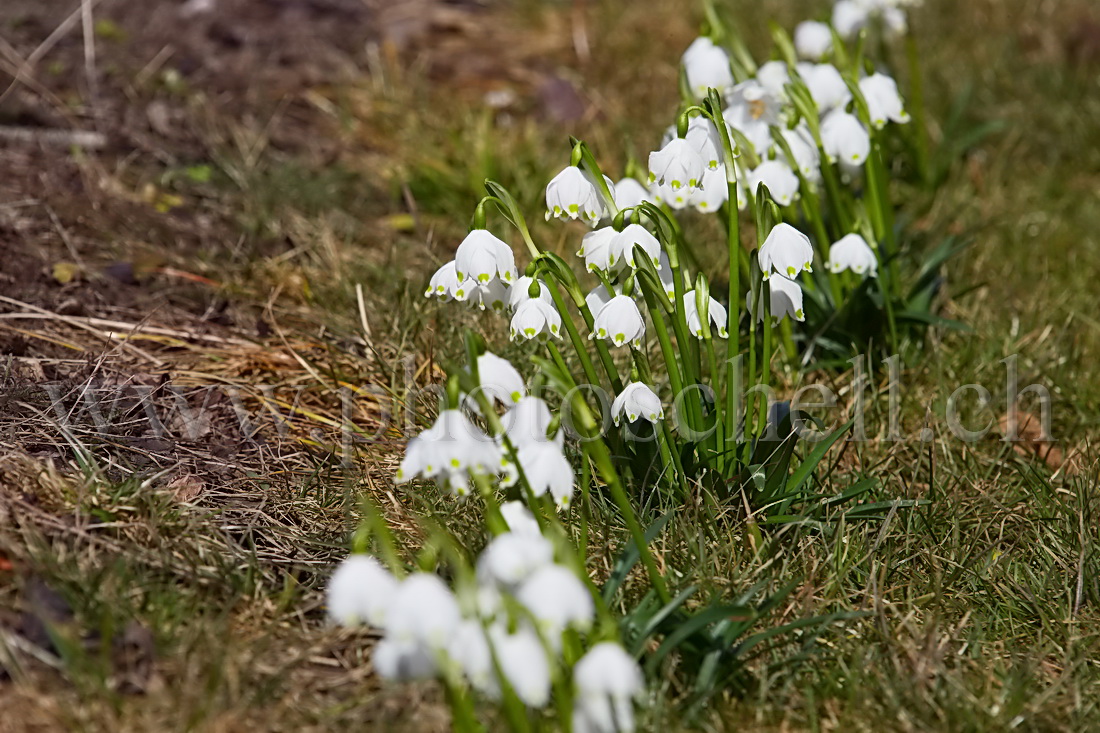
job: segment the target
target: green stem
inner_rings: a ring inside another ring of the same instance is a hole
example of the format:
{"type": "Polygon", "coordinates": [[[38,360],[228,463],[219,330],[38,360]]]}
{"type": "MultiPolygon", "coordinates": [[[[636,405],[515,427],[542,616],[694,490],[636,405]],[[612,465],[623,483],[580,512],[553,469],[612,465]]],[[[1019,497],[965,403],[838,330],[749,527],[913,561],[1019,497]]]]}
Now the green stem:
{"type": "Polygon", "coordinates": [[[636,516],[633,508],[616,471],[606,444],[599,434],[599,429],[587,405],[576,391],[571,402],[582,435],[589,438],[587,449],[622,515],[638,551],[651,583],[663,603],[668,603],[671,599],[665,580],[659,571],[654,557],[646,541],[644,532],[636,516]]]}
{"type": "Polygon", "coordinates": [[[923,94],[923,85],[915,36],[911,28],[906,37],[906,49],[910,80],[910,93],[909,97],[917,158],[917,168],[923,182],[929,187],[932,183],[932,173],[929,166],[928,149],[928,133],[926,123],[926,113],[923,94]]]}

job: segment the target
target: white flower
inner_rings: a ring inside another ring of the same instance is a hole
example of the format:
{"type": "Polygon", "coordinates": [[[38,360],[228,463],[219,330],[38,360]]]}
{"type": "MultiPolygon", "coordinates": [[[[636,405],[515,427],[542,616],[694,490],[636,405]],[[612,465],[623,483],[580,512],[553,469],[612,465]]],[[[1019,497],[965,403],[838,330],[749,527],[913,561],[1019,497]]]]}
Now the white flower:
{"type": "Polygon", "coordinates": [[[445,301],[453,300],[464,301],[477,283],[471,279],[459,280],[456,271],[456,263],[452,261],[440,267],[433,275],[425,293],[426,297],[436,296],[445,301]]]}
{"type": "Polygon", "coordinates": [[[553,561],[553,545],[539,533],[530,533],[526,531],[510,531],[494,538],[484,549],[477,562],[477,575],[479,582],[495,584],[507,588],[512,588],[543,566],[553,561]]]}
{"type": "Polygon", "coordinates": [[[804,21],[795,27],[794,38],[794,44],[799,57],[812,61],[819,61],[832,50],[832,37],[830,28],[827,24],[815,21],[804,21]]]}
{"type": "Polygon", "coordinates": [[[381,628],[385,623],[386,610],[398,586],[398,580],[374,558],[364,554],[353,554],[344,560],[333,573],[326,591],[326,604],[329,617],[336,622],[345,625],[365,623],[381,628]]]}
{"type": "Polygon", "coordinates": [[[685,189],[688,194],[698,187],[706,169],[707,165],[694,147],[683,138],[674,138],[659,150],[650,153],[649,158],[650,182],[654,181],[663,186],[667,185],[674,191],[685,189]]]}
{"type": "MultiPolygon", "coordinates": [[[[723,163],[722,145],[717,128],[707,117],[698,116],[689,118],[689,123],[684,138],[691,147],[695,149],[709,170],[714,170],[723,163]]],[[[676,138],[677,128],[673,125],[666,132],[663,145],[676,138]]]]}
{"type": "MultiPolygon", "coordinates": [[[[690,190],[686,188],[682,188],[674,190],[668,185],[662,185],[654,183],[653,194],[658,203],[662,203],[666,204],[675,210],[681,210],[687,207],[693,201],[695,196],[701,192],[701,188],[690,190]]],[[[702,180],[706,180],[706,173],[711,171],[705,171],[704,175],[702,180]]]]}
{"type": "Polygon", "coordinates": [[[574,668],[575,702],[574,706],[573,729],[575,733],[632,733],[634,729],[633,700],[644,691],[644,679],[637,662],[624,651],[620,645],[612,642],[602,642],[592,647],[577,663],[574,668]]]}
{"type": "Polygon", "coordinates": [[[511,283],[516,277],[513,251],[508,245],[485,229],[472,229],[457,249],[455,258],[457,278],[461,281],[469,277],[481,284],[488,284],[494,277],[498,277],[506,283],[511,283]]]}
{"type": "Polygon", "coordinates": [[[894,37],[904,35],[908,29],[908,25],[905,11],[897,7],[887,7],[882,10],[881,16],[888,35],[894,37]]]}
{"type": "Polygon", "coordinates": [[[407,482],[418,475],[431,478],[443,475],[451,490],[460,495],[467,493],[466,478],[469,473],[493,473],[501,463],[501,455],[496,443],[476,426],[458,409],[449,409],[441,412],[434,425],[409,442],[405,456],[396,474],[396,483],[407,482]]]}
{"type": "MultiPolygon", "coordinates": [[[[692,290],[684,294],[683,301],[687,326],[690,333],[701,339],[704,337],[703,328],[696,299],[696,291],[692,290]]],[[[727,310],[717,301],[712,296],[709,300],[708,311],[709,320],[718,328],[718,335],[722,338],[727,338],[728,334],[726,326],[727,320],[727,310]]]]}
{"type": "MultiPolygon", "coordinates": [[[[519,400],[501,419],[505,433],[514,447],[518,448],[533,442],[546,442],[551,440],[547,433],[552,420],[551,413],[545,401],[540,398],[532,396],[526,396],[519,400]]],[[[560,431],[554,438],[560,445],[564,437],[560,431]]]]}
{"type": "Polygon", "coordinates": [[[613,264],[617,262],[624,262],[631,267],[637,267],[634,258],[634,249],[635,245],[641,246],[656,267],[660,266],[660,257],[661,249],[660,244],[656,237],[641,225],[642,224],[627,224],[610,242],[610,260],[613,264]]]}
{"type": "Polygon", "coordinates": [[[522,501],[510,501],[501,504],[500,509],[501,514],[509,528],[510,532],[521,535],[540,535],[541,531],[537,521],[522,501]]]}
{"type": "Polygon", "coordinates": [[[616,425],[620,424],[622,417],[626,417],[628,422],[633,422],[639,419],[644,419],[655,424],[664,417],[663,407],[660,399],[650,387],[640,382],[632,382],[624,387],[623,391],[615,398],[611,406],[613,420],[616,425]]]}
{"type": "Polygon", "coordinates": [[[757,70],[756,80],[768,94],[777,99],[782,99],[786,97],[785,87],[790,81],[789,69],[785,61],[774,60],[763,63],[757,70]]]}
{"type": "Polygon", "coordinates": [[[394,681],[406,681],[433,678],[437,672],[437,665],[433,651],[421,643],[414,641],[400,641],[386,637],[375,646],[372,657],[373,668],[382,678],[394,681]]]}
{"type": "Polygon", "coordinates": [[[870,137],[856,116],[840,110],[834,110],[825,117],[821,126],[822,147],[831,161],[838,161],[859,166],[865,162],[870,152],[870,137]]]}
{"type": "Polygon", "coordinates": [[[839,36],[850,41],[867,24],[869,12],[865,7],[863,0],[838,0],[833,8],[832,19],[832,24],[839,36]]]}
{"type": "Polygon", "coordinates": [[[592,314],[597,314],[614,296],[608,292],[605,286],[602,284],[597,286],[586,295],[585,300],[589,309],[592,314]]]}
{"type": "Polygon", "coordinates": [[[827,269],[835,274],[849,269],[860,275],[867,274],[872,277],[876,277],[878,263],[874,252],[862,236],[853,232],[843,237],[831,246],[829,259],[826,263],[827,269]]]}
{"type": "Polygon", "coordinates": [[[558,508],[568,508],[572,497],[574,486],[574,470],[557,443],[546,441],[541,442],[529,442],[517,450],[517,460],[535,496],[549,492],[558,508]]]}
{"type": "Polygon", "coordinates": [[[561,317],[554,306],[540,299],[530,299],[520,304],[513,315],[510,325],[510,336],[512,340],[520,339],[529,340],[545,334],[549,334],[556,338],[560,338],[561,317]]]}
{"type": "Polygon", "coordinates": [[[684,52],[682,59],[688,86],[698,99],[706,96],[708,88],[715,88],[720,94],[734,84],[729,58],[725,50],[715,45],[707,38],[699,38],[684,52]]]}
{"type": "Polygon", "coordinates": [[[802,271],[812,272],[813,249],[807,236],[788,224],[780,223],[771,230],[758,252],[758,261],[765,281],[772,272],[792,278],[802,271]]]}
{"type": "Polygon", "coordinates": [[[633,178],[627,177],[615,183],[614,191],[616,206],[621,210],[638,206],[642,203],[648,201],[652,202],[652,197],[648,189],[640,182],[633,178]]]}
{"type": "MultiPolygon", "coordinates": [[[[575,166],[568,166],[552,179],[546,187],[546,220],[552,217],[559,218],[582,219],[592,226],[607,215],[607,210],[599,190],[588,174],[575,166]]],[[[604,177],[613,194],[613,184],[604,177]]]]}
{"type": "MultiPolygon", "coordinates": [[[[511,285],[509,292],[508,305],[514,310],[527,300],[531,299],[530,292],[531,285],[535,282],[535,279],[525,275],[518,278],[516,282],[511,285]]],[[[548,288],[543,281],[538,280],[539,293],[538,297],[548,303],[552,305],[553,301],[548,288]]]]}
{"type": "Polygon", "coordinates": [[[781,134],[794,159],[788,158],[788,164],[797,169],[807,181],[817,183],[821,177],[819,152],[806,123],[802,121],[793,129],[782,129],[781,134]]]}
{"type": "Polygon", "coordinates": [[[539,569],[521,585],[516,595],[517,600],[529,610],[550,643],[556,648],[560,646],[562,632],[570,626],[582,631],[590,628],[594,614],[594,606],[591,594],[586,586],[573,571],[560,565],[550,564],[539,569]]]}
{"type": "Polygon", "coordinates": [[[611,244],[618,233],[612,226],[606,226],[586,233],[583,237],[581,247],[577,254],[585,259],[586,267],[589,271],[602,270],[608,270],[613,266],[611,244]]]}
{"type": "Polygon", "coordinates": [[[496,657],[502,675],[522,702],[533,708],[543,707],[549,702],[551,687],[551,677],[550,666],[546,653],[536,633],[528,627],[522,626],[510,635],[502,625],[493,625],[489,630],[489,639],[496,657]]]}
{"type": "MultiPolygon", "coordinates": [[[[513,405],[526,395],[526,386],[522,376],[509,361],[489,352],[484,352],[477,360],[477,369],[480,386],[491,402],[496,401],[506,406],[513,405]]],[[[468,398],[468,402],[472,405],[477,405],[475,400],[468,398]]]]}
{"type": "Polygon", "coordinates": [[[480,621],[468,619],[460,623],[447,648],[447,655],[457,663],[473,687],[484,694],[496,696],[498,693],[492,661],[492,655],[483,625],[480,621]]]}
{"type": "Polygon", "coordinates": [[[819,111],[823,115],[831,110],[844,107],[851,99],[851,93],[838,69],[830,63],[811,64],[805,63],[798,63],[797,69],[809,90],[812,98],[819,111]]]}
{"type": "Polygon", "coordinates": [[[749,80],[734,87],[729,94],[729,104],[723,112],[723,117],[729,125],[743,134],[753,146],[756,154],[763,154],[771,143],[770,126],[779,124],[781,102],[779,98],[769,93],[761,83],[755,80],[749,80]]]}
{"type": "Polygon", "coordinates": [[[870,76],[863,78],[859,83],[860,89],[867,103],[872,125],[877,129],[882,129],[889,120],[901,124],[906,123],[911,119],[905,109],[895,80],[888,76],[880,73],[875,73],[870,76]]]}
{"type": "MultiPolygon", "coordinates": [[[[803,304],[803,297],[801,287],[796,281],[777,274],[776,276],[768,279],[767,283],[770,294],[770,311],[776,323],[788,315],[799,321],[804,321],[803,304]]],[[[762,309],[758,313],[751,303],[751,293],[746,298],[746,304],[751,314],[755,314],[759,320],[764,320],[764,313],[762,309]]],[[[759,299],[764,299],[762,290],[759,299]]]]}
{"type": "Polygon", "coordinates": [[[690,204],[694,206],[696,210],[702,213],[710,213],[718,211],[723,204],[728,200],[728,188],[724,166],[720,166],[716,169],[706,171],[703,177],[701,187],[692,194],[689,199],[690,204]]]}
{"type": "Polygon", "coordinates": [[[471,280],[467,281],[474,285],[468,296],[470,303],[477,306],[482,310],[489,308],[493,310],[503,310],[510,296],[509,286],[497,277],[487,283],[477,284],[471,280]]]}
{"type": "Polygon", "coordinates": [[[799,180],[786,163],[779,160],[766,160],[750,172],[748,178],[749,187],[756,195],[761,184],[766,185],[773,199],[782,206],[787,206],[793,203],[797,197],[799,188],[799,180]]]}
{"type": "Polygon", "coordinates": [[[386,637],[400,643],[416,642],[434,651],[441,650],[445,648],[461,619],[458,603],[453,593],[438,576],[430,573],[418,572],[410,575],[400,583],[386,613],[385,625],[386,637]]]}
{"type": "Polygon", "coordinates": [[[638,347],[645,332],[645,323],[636,303],[630,296],[618,295],[610,299],[596,315],[593,323],[594,332],[589,338],[599,338],[612,341],[617,347],[629,342],[638,347]]]}

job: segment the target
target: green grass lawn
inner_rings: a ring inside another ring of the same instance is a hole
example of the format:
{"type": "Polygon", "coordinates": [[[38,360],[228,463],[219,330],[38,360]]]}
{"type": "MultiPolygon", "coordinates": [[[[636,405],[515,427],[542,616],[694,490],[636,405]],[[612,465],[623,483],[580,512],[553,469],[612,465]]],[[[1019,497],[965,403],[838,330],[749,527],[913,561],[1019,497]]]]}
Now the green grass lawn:
{"type": "MultiPolygon", "coordinates": [[[[338,428],[346,418],[370,434],[395,410],[426,422],[435,402],[412,390],[440,380],[440,363],[462,357],[461,328],[481,328],[502,356],[520,355],[489,316],[442,307],[421,297],[430,272],[453,255],[487,176],[507,184],[529,211],[539,211],[544,183],[568,160],[570,133],[586,139],[606,167],[617,170],[655,145],[677,100],[675,60],[697,32],[698,17],[674,4],[593,2],[576,7],[520,1],[478,17],[489,42],[443,40],[410,58],[379,49],[360,79],[311,91],[310,131],[335,145],[328,159],[276,145],[243,151],[240,119],[220,117],[198,155],[213,169],[212,180],[173,182],[191,212],[225,215],[233,235],[206,247],[169,254],[169,265],[213,279],[236,311],[268,323],[256,348],[217,344],[160,354],[177,383],[236,385],[251,411],[300,409],[284,427],[264,421],[264,443],[184,500],[131,451],[85,432],[58,433],[45,404],[16,393],[14,367],[1,375],[10,404],[32,404],[41,420],[7,427],[0,476],[0,628],[0,730],[124,730],[444,730],[450,725],[442,692],[434,683],[388,686],[370,672],[371,633],[333,629],[324,622],[323,591],[333,565],[348,553],[366,495],[380,507],[408,559],[426,538],[425,517],[450,517],[447,528],[471,554],[485,543],[477,509],[425,487],[392,484],[405,439],[395,428],[347,451],[338,428]],[[539,109],[531,68],[561,76],[580,90],[589,111],[576,122],[556,122],[539,109]],[[485,109],[486,91],[513,88],[520,101],[500,113],[485,109]],[[45,433],[64,450],[52,463],[35,454],[45,433]],[[475,55],[492,58],[495,41],[502,68],[481,74],[475,55]],[[350,413],[341,413],[341,388],[361,389],[350,413]],[[586,37],[588,52],[578,59],[577,33],[586,37]]],[[[642,730],[1064,731],[1100,729],[1100,497],[1094,441],[1100,436],[1100,320],[1095,307],[1100,241],[1100,59],[1079,41],[1081,26],[1100,19],[1088,1],[930,0],[913,14],[933,146],[950,153],[962,131],[993,122],[998,127],[953,162],[936,192],[900,187],[901,213],[930,242],[965,233],[973,243],[948,265],[943,310],[972,330],[934,331],[920,361],[903,372],[902,441],[874,440],[845,448],[821,488],[837,493],[866,475],[879,478],[878,497],[928,500],[915,508],[885,509],[877,519],[785,528],[754,548],[738,522],[700,524],[698,507],[684,507],[654,546],[662,562],[703,587],[698,600],[736,597],[757,586],[757,599],[794,580],[794,590],[760,622],[767,628],[834,613],[847,619],[784,634],[744,655],[743,675],[705,707],[684,712],[686,679],[672,659],[644,701],[642,730]],[[943,427],[947,398],[960,384],[983,384],[993,395],[991,406],[966,405],[969,424],[997,423],[1005,411],[1005,358],[1017,354],[1021,385],[1043,383],[1053,396],[1053,432],[1065,463],[1015,450],[994,434],[972,444],[953,439],[943,427]]],[[[768,50],[767,19],[789,28],[819,3],[727,3],[759,59],[768,50]]],[[[613,504],[599,498],[592,507],[589,571],[603,579],[627,533],[613,504]]],[[[533,233],[549,250],[571,252],[577,232],[537,221],[533,233]]],[[[122,245],[104,227],[88,246],[112,254],[122,245]]],[[[157,162],[141,175],[162,184],[171,164],[157,162]]],[[[646,580],[639,572],[626,583],[639,596],[646,580]]],[[[876,406],[885,399],[886,383],[875,382],[876,406]]],[[[89,163],[89,175],[115,175],[89,163]]]]}

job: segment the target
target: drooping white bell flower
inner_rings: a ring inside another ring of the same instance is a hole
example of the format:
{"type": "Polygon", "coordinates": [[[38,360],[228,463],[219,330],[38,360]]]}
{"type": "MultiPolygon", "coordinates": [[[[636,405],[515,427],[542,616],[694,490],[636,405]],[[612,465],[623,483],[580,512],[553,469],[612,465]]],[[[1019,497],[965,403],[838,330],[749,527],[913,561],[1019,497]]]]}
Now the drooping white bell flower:
{"type": "Polygon", "coordinates": [[[456,271],[456,263],[452,261],[440,267],[433,275],[425,293],[426,297],[436,297],[445,302],[452,300],[465,301],[476,284],[471,278],[459,280],[456,271]]]}
{"type": "Polygon", "coordinates": [[[704,175],[701,187],[691,194],[689,200],[696,210],[702,213],[712,213],[718,211],[728,199],[728,188],[724,166],[720,166],[714,170],[708,170],[704,175]]]}
{"type": "Polygon", "coordinates": [[[531,533],[524,531],[511,531],[494,537],[480,555],[477,564],[477,576],[480,583],[495,584],[504,588],[513,588],[541,567],[553,562],[553,545],[539,533],[531,533]]]}
{"type": "Polygon", "coordinates": [[[624,262],[631,267],[636,267],[634,256],[634,246],[640,246],[650,258],[655,267],[659,267],[661,250],[660,244],[656,237],[640,224],[631,223],[624,227],[610,242],[610,258],[611,263],[624,262]]]}
{"type": "Polygon", "coordinates": [[[780,100],[786,98],[785,86],[790,82],[790,75],[786,62],[779,60],[773,60],[760,65],[757,70],[756,80],[770,96],[780,100]]]}
{"type": "Polygon", "coordinates": [[[613,266],[611,244],[618,233],[612,226],[606,226],[586,233],[583,237],[581,247],[577,252],[578,256],[584,257],[587,270],[592,271],[598,270],[609,271],[613,266]]]}
{"type": "MultiPolygon", "coordinates": [[[[568,166],[553,178],[546,187],[546,219],[557,218],[581,219],[591,226],[595,226],[601,218],[606,217],[608,212],[599,190],[589,174],[576,166],[568,166]]],[[[614,184],[605,177],[605,181],[614,196],[614,184]]]]}
{"type": "Polygon", "coordinates": [[[617,427],[624,416],[631,423],[639,419],[644,419],[654,424],[664,418],[663,406],[660,399],[650,387],[640,382],[630,382],[614,400],[611,407],[612,417],[617,427]]]}
{"type": "MultiPolygon", "coordinates": [[[[477,369],[480,386],[491,402],[495,401],[507,406],[513,405],[526,395],[526,385],[522,376],[510,362],[490,352],[485,352],[477,358],[477,369]]],[[[473,405],[478,404],[471,398],[469,402],[473,405]]]]}
{"type": "Polygon", "coordinates": [[[537,521],[522,501],[510,501],[501,504],[500,509],[501,514],[509,528],[509,531],[517,534],[540,535],[541,531],[537,521]]]}
{"type": "Polygon", "coordinates": [[[608,292],[604,285],[600,284],[588,293],[585,298],[586,303],[590,311],[593,315],[598,313],[611,299],[614,295],[608,292]]]}
{"type": "Polygon", "coordinates": [[[439,577],[430,573],[418,572],[410,575],[401,581],[386,612],[385,627],[386,637],[400,643],[418,642],[433,651],[444,650],[461,619],[458,603],[453,593],[439,577]]]}
{"type": "Polygon", "coordinates": [[[842,108],[851,100],[851,93],[838,69],[830,63],[811,64],[807,63],[798,63],[797,69],[809,90],[812,98],[822,116],[831,110],[842,108]]]}
{"type": "Polygon", "coordinates": [[[832,18],[832,24],[840,37],[846,40],[851,40],[868,22],[869,10],[865,7],[866,3],[861,0],[838,0],[833,7],[832,18]]]}
{"type": "MultiPolygon", "coordinates": [[[[545,401],[535,396],[526,396],[519,400],[501,419],[505,433],[514,447],[518,448],[533,442],[546,442],[552,440],[547,433],[552,421],[552,415],[545,401]]],[[[553,440],[560,445],[564,439],[560,430],[553,440]]]]}
{"type": "Polygon", "coordinates": [[[517,451],[517,458],[520,465],[533,493],[537,496],[548,492],[559,509],[569,508],[574,488],[574,470],[564,454],[561,446],[554,442],[528,442],[517,451]]]}
{"type": "Polygon", "coordinates": [[[458,664],[463,673],[475,689],[486,695],[493,695],[498,689],[496,684],[491,652],[485,629],[480,620],[466,619],[460,623],[447,648],[447,656],[458,664]]]}
{"type": "Polygon", "coordinates": [[[862,165],[866,160],[870,152],[870,136],[857,117],[840,109],[832,111],[825,117],[821,125],[822,146],[831,163],[839,161],[851,165],[862,165]]]}
{"type": "Polygon", "coordinates": [[[644,680],[639,664],[619,645],[612,642],[602,642],[592,647],[574,666],[574,682],[575,694],[573,720],[574,733],[634,733],[634,721],[633,702],[644,690],[644,680]]]}
{"type": "Polygon", "coordinates": [[[560,339],[561,316],[554,306],[540,299],[530,299],[520,304],[514,313],[510,323],[510,336],[513,341],[518,339],[528,340],[541,336],[549,335],[560,339]]]}
{"type": "MultiPolygon", "coordinates": [[[[799,321],[804,321],[803,304],[803,296],[801,288],[797,281],[777,274],[766,281],[770,295],[769,302],[773,321],[777,324],[784,316],[789,316],[799,321]]],[[[753,306],[750,293],[746,298],[746,304],[750,313],[756,315],[759,321],[764,319],[764,312],[762,308],[758,309],[753,306]]],[[[761,306],[763,297],[763,289],[761,289],[761,306]]]]}
{"type": "Polygon", "coordinates": [[[755,80],[749,80],[739,84],[732,89],[728,97],[728,105],[723,112],[724,119],[732,127],[742,133],[753,146],[756,153],[761,156],[771,144],[770,127],[780,122],[781,100],[768,92],[761,83],[755,80]]]}
{"type": "Polygon", "coordinates": [[[649,158],[650,181],[668,187],[677,192],[684,190],[689,194],[698,187],[708,166],[694,147],[683,138],[674,138],[659,150],[650,153],[649,158]]]}
{"type": "Polygon", "coordinates": [[[889,37],[894,38],[904,35],[908,30],[908,24],[906,15],[904,10],[899,7],[888,6],[882,9],[881,14],[883,24],[889,37]]]}
{"type": "Polygon", "coordinates": [[[773,227],[758,252],[758,262],[763,275],[763,279],[767,280],[773,272],[791,278],[796,277],[800,271],[812,272],[813,249],[808,237],[789,224],[781,223],[773,227]]]}
{"type": "MultiPolygon", "coordinates": [[[[523,275],[518,278],[515,283],[511,285],[509,290],[508,305],[513,311],[523,303],[531,298],[530,291],[531,285],[535,282],[534,278],[523,275]]],[[[538,280],[539,293],[538,297],[549,304],[554,304],[548,288],[542,280],[538,280]]]]}
{"type": "Polygon", "coordinates": [[[856,233],[852,233],[843,237],[832,245],[830,249],[830,255],[826,265],[830,272],[837,273],[847,270],[851,270],[860,275],[866,274],[872,277],[877,277],[878,262],[873,250],[862,236],[856,233]]]}
{"type": "Polygon", "coordinates": [[[621,210],[638,206],[644,202],[653,202],[650,191],[640,182],[630,177],[625,177],[616,183],[614,188],[616,205],[621,210]]]}
{"type": "MultiPolygon", "coordinates": [[[[688,331],[700,339],[704,338],[703,326],[698,309],[695,289],[684,294],[683,301],[688,331]]],[[[712,296],[709,300],[708,311],[709,320],[716,326],[719,337],[728,338],[728,332],[726,327],[728,316],[726,309],[712,296]]]]}
{"type": "Polygon", "coordinates": [[[498,446],[458,409],[449,409],[441,412],[433,426],[411,440],[395,477],[396,483],[404,483],[419,475],[428,478],[444,476],[446,484],[456,493],[463,496],[467,489],[466,478],[469,473],[488,474],[495,472],[500,465],[501,455],[498,446]]]}
{"type": "Polygon", "coordinates": [[[549,702],[551,687],[551,677],[550,664],[545,650],[536,633],[527,626],[521,626],[512,634],[501,624],[495,624],[489,628],[489,640],[503,676],[521,701],[530,708],[541,708],[549,702]]]}
{"type": "Polygon", "coordinates": [[[749,173],[749,185],[754,194],[758,193],[761,184],[766,185],[773,199],[782,206],[789,206],[797,199],[800,183],[798,178],[785,162],[778,160],[766,160],[749,173]]]}
{"type": "Polygon", "coordinates": [[[819,61],[832,50],[832,35],[828,24],[816,21],[804,21],[796,26],[794,33],[794,43],[797,54],[800,58],[815,62],[819,61]]]}
{"type": "Polygon", "coordinates": [[[487,284],[497,276],[503,281],[510,284],[516,277],[514,256],[511,247],[485,229],[472,229],[457,249],[455,258],[456,274],[460,281],[469,277],[480,284],[487,284]]]}
{"type": "Polygon", "coordinates": [[[896,81],[887,75],[877,72],[860,80],[859,87],[867,103],[871,122],[876,129],[882,129],[889,120],[901,124],[907,123],[911,118],[904,108],[904,103],[899,93],[896,81]]]}
{"type": "Polygon", "coordinates": [[[698,99],[706,97],[708,88],[715,88],[720,94],[733,85],[734,81],[727,52],[707,38],[698,38],[683,55],[682,61],[688,86],[698,99]]]}
{"type": "MultiPolygon", "coordinates": [[[[717,127],[707,118],[703,116],[690,117],[684,138],[691,147],[695,149],[705,164],[708,170],[713,170],[723,164],[722,146],[717,127]]],[[[667,129],[662,142],[662,146],[676,138],[677,132],[676,124],[667,129]]]]}
{"type": "Polygon", "coordinates": [[[562,633],[568,626],[583,631],[590,628],[595,610],[591,594],[585,585],[572,570],[557,564],[551,564],[542,567],[520,586],[516,595],[517,600],[527,608],[538,623],[540,629],[555,648],[560,646],[562,633]]]}
{"type": "Polygon", "coordinates": [[[407,681],[429,679],[437,675],[436,653],[425,645],[417,641],[401,641],[388,637],[383,639],[375,646],[372,656],[372,666],[381,678],[393,681],[407,681]]]}
{"type": "Polygon", "coordinates": [[[794,159],[787,158],[788,164],[797,169],[806,180],[812,183],[819,182],[821,178],[820,165],[820,154],[806,123],[802,121],[793,129],[782,129],[781,134],[794,159]]]}
{"type": "Polygon", "coordinates": [[[385,626],[386,610],[391,602],[398,586],[398,580],[373,557],[362,554],[353,554],[344,560],[333,573],[326,590],[326,604],[329,617],[336,622],[348,626],[365,623],[378,628],[385,626]]]}
{"type": "Polygon", "coordinates": [[[510,286],[498,278],[495,278],[486,284],[475,284],[468,296],[468,301],[482,310],[491,309],[495,311],[500,311],[504,309],[510,297],[510,286]]]}
{"type": "MultiPolygon", "coordinates": [[[[662,185],[653,183],[653,195],[657,202],[665,204],[675,210],[681,210],[690,205],[696,194],[701,193],[701,187],[691,190],[684,188],[676,190],[667,185],[662,185]]],[[[702,179],[706,181],[706,174],[707,170],[702,179]]]]}
{"type": "Polygon", "coordinates": [[[645,332],[645,322],[637,305],[630,296],[618,295],[610,299],[595,316],[593,327],[594,331],[589,338],[599,338],[608,340],[620,347],[628,342],[638,347],[645,332]]]}

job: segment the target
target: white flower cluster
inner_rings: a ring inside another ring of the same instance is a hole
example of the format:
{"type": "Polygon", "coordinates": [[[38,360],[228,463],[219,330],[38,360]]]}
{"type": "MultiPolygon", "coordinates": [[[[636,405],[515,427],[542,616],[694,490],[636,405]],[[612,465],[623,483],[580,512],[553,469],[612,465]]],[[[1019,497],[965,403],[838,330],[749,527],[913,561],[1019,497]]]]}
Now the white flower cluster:
{"type": "Polygon", "coordinates": [[[832,24],[840,36],[847,40],[854,38],[859,32],[876,21],[880,21],[887,34],[893,36],[903,35],[909,29],[905,9],[920,4],[921,0],[837,0],[832,11],[832,24]]]}
{"type": "MultiPolygon", "coordinates": [[[[342,625],[369,625],[384,632],[372,658],[377,674],[391,680],[423,679],[458,671],[470,686],[490,699],[500,699],[504,681],[528,707],[540,708],[550,704],[553,668],[561,663],[562,636],[569,628],[581,633],[590,630],[595,613],[592,595],[582,579],[568,566],[555,562],[553,544],[541,534],[537,521],[521,503],[511,502],[500,507],[510,530],[493,538],[477,561],[476,586],[453,591],[436,575],[419,571],[399,580],[369,555],[351,555],[336,569],[326,593],[329,618],[342,625]]],[[[576,691],[573,715],[575,731],[633,731],[633,700],[643,691],[643,680],[636,662],[616,643],[603,642],[595,644],[573,669],[576,691]]]]}
{"type": "MultiPolygon", "coordinates": [[[[478,358],[477,371],[479,388],[491,403],[499,403],[509,408],[501,418],[505,434],[515,450],[515,461],[505,450],[502,437],[492,438],[484,432],[459,408],[442,410],[434,424],[409,442],[395,478],[397,483],[405,483],[417,477],[432,478],[461,498],[468,494],[472,477],[499,477],[503,486],[513,485],[522,469],[535,495],[549,494],[560,509],[569,508],[574,489],[574,471],[563,451],[563,436],[559,430],[555,436],[546,435],[553,421],[549,407],[541,398],[529,395],[522,377],[510,362],[487,351],[478,358]]],[[[481,412],[475,399],[468,394],[464,401],[474,412],[481,412]]]]}
{"type": "MultiPolygon", "coordinates": [[[[747,142],[755,164],[737,161],[738,207],[745,208],[746,200],[741,186],[755,193],[763,183],[776,201],[785,207],[797,201],[802,185],[817,186],[821,180],[821,153],[851,174],[864,163],[870,151],[870,136],[858,117],[849,109],[853,97],[840,71],[827,60],[832,51],[832,31],[826,23],[806,21],[795,30],[795,46],[801,60],[792,70],[784,61],[769,61],[760,66],[755,77],[735,84],[726,52],[705,37],[694,41],[681,59],[691,91],[700,98],[706,93],[705,82],[720,92],[726,104],[723,114],[726,124],[747,142]],[[794,74],[806,85],[817,109],[820,144],[805,119],[798,121],[786,89],[794,74]]],[[[728,198],[727,176],[722,159],[719,131],[707,118],[693,117],[683,138],[677,137],[675,127],[669,129],[661,149],[650,155],[650,197],[677,210],[692,206],[702,212],[715,212],[728,198]]],[[[893,78],[876,72],[860,80],[859,88],[869,107],[872,124],[878,129],[891,121],[904,124],[909,119],[893,78]]],[[[899,3],[886,0],[842,0],[837,9],[846,3],[857,6],[865,25],[874,14],[904,14],[899,3]]]]}

